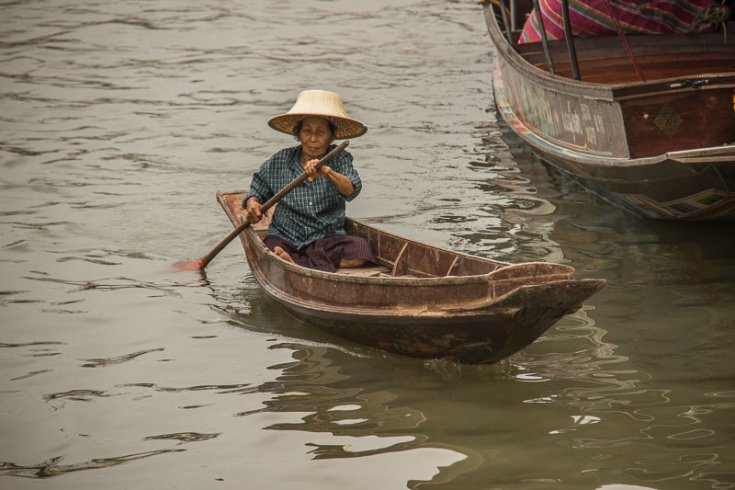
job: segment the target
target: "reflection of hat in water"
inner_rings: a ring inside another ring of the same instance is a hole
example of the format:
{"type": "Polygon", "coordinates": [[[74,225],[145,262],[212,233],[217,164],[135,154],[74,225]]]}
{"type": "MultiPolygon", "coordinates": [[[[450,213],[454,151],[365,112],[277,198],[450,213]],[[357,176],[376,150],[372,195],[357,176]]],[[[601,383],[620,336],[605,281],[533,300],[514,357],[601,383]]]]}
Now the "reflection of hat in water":
{"type": "Polygon", "coordinates": [[[307,117],[317,116],[326,118],[336,126],[336,138],[339,139],[359,137],[367,132],[367,128],[363,123],[348,116],[345,110],[341,96],[336,93],[322,90],[305,90],[300,93],[292,108],[287,113],[272,117],[267,124],[274,129],[289,134],[293,134],[296,124],[307,117]]]}

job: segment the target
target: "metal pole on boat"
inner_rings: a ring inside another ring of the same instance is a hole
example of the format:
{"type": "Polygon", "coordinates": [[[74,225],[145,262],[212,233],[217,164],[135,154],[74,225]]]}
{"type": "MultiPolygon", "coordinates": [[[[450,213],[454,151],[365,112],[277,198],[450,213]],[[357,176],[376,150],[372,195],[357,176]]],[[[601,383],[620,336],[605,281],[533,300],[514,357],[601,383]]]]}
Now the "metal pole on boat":
{"type": "Polygon", "coordinates": [[[573,39],[569,10],[568,0],[562,0],[562,8],[565,37],[571,65],[573,78],[576,80],[581,80],[575,46],[573,39]]]}
{"type": "Polygon", "coordinates": [[[502,18],[505,29],[506,36],[508,41],[511,46],[515,45],[514,44],[513,36],[511,26],[508,18],[508,14],[506,4],[504,0],[500,0],[499,4],[502,18]]]}
{"type": "Polygon", "coordinates": [[[552,57],[549,48],[548,44],[548,40],[546,32],[542,13],[540,7],[539,0],[533,0],[534,8],[538,16],[539,24],[541,32],[542,42],[543,49],[549,70],[550,74],[555,74],[555,70],[552,57]]]}

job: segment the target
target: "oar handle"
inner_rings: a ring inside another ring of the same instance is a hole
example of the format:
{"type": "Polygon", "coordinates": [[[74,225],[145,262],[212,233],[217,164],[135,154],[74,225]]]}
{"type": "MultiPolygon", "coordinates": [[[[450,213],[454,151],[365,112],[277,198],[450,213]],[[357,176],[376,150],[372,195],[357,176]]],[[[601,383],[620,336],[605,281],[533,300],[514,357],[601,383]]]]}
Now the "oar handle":
{"type": "MultiPolygon", "coordinates": [[[[208,264],[218,253],[251,224],[247,218],[229,234],[205,256],[194,263],[196,268],[201,269],[205,268],[208,264]]],[[[261,212],[264,213],[272,207],[286,195],[308,178],[308,174],[304,172],[269,199],[261,207],[261,212]]],[[[319,160],[316,166],[317,169],[331,160],[349,145],[349,141],[345,140],[319,160]]]]}

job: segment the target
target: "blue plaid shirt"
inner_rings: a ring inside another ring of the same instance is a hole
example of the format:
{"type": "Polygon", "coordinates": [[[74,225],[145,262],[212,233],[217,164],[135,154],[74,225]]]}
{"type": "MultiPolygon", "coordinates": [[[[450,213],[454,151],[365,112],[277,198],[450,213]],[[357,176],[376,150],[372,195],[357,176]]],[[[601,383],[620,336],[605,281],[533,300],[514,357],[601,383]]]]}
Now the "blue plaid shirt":
{"type": "MultiPolygon", "coordinates": [[[[281,199],[276,207],[269,229],[269,234],[275,235],[300,249],[317,240],[329,235],[345,235],[344,226],[346,203],[357,197],[362,187],[361,179],[352,164],[353,159],[351,154],[344,150],[326,165],[349,178],[354,188],[353,193],[346,197],[340,194],[334,185],[325,177],[320,177],[312,182],[306,180],[281,199]]],[[[243,209],[250,197],[255,196],[262,204],[304,172],[299,162],[300,146],[280,150],[267,160],[253,176],[251,183],[250,190],[243,200],[243,209]]]]}

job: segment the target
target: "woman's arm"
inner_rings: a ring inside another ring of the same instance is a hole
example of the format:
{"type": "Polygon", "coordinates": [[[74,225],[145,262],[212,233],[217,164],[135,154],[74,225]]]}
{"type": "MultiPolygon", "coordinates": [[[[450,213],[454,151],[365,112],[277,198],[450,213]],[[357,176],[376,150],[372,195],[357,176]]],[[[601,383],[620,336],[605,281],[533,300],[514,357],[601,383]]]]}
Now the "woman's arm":
{"type": "Polygon", "coordinates": [[[346,176],[325,165],[318,169],[314,169],[319,160],[314,159],[309,161],[304,168],[306,173],[309,175],[309,180],[312,181],[316,178],[322,176],[326,177],[335,187],[341,195],[348,197],[354,193],[354,186],[350,179],[346,176]]]}
{"type": "Polygon", "coordinates": [[[271,164],[272,158],[267,160],[253,176],[249,190],[244,199],[242,205],[246,211],[248,219],[251,223],[258,223],[262,217],[261,209],[261,204],[269,199],[274,194],[269,183],[269,179],[268,175],[271,170],[271,164]]]}

